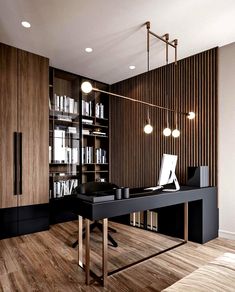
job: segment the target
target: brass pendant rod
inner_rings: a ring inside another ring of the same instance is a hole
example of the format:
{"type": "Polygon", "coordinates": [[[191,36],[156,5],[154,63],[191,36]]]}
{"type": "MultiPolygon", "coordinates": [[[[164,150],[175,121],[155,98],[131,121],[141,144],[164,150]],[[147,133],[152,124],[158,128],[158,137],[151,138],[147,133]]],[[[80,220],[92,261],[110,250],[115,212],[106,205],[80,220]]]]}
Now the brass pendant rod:
{"type": "Polygon", "coordinates": [[[165,40],[163,37],[159,36],[151,31],[149,29],[149,34],[150,34],[162,41],[166,43],[174,48],[176,48],[175,44],[171,42],[165,40]]]}
{"type": "Polygon", "coordinates": [[[114,93],[106,91],[93,87],[92,86],[92,90],[98,92],[107,94],[112,96],[119,97],[123,99],[139,103],[152,107],[168,111],[173,112],[177,112],[179,114],[188,116],[188,113],[183,112],[179,112],[175,111],[175,110],[160,106],[147,102],[146,102],[139,100],[138,100],[128,97],[114,93]]]}
{"type": "MultiPolygon", "coordinates": [[[[168,33],[163,36],[163,38],[164,36],[167,42],[166,45],[166,68],[165,72],[166,72],[165,76],[166,92],[166,103],[167,107],[169,107],[169,103],[168,88],[168,77],[169,77],[167,73],[168,71],[168,64],[169,56],[168,43],[169,39],[169,35],[168,33]]],[[[167,128],[169,128],[169,111],[167,111],[167,128]]]]}

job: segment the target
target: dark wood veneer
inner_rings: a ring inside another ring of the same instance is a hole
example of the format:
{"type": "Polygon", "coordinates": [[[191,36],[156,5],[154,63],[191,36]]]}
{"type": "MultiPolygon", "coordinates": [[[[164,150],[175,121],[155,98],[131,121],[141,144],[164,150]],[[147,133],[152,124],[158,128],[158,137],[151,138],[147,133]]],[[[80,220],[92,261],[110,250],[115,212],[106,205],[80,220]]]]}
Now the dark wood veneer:
{"type": "Polygon", "coordinates": [[[49,167],[48,163],[49,159],[48,148],[49,142],[48,133],[49,125],[48,116],[49,112],[48,89],[49,59],[21,50],[18,50],[18,98],[19,128],[19,132],[22,132],[22,170],[23,174],[22,189],[22,196],[19,196],[19,206],[48,203],[49,199],[48,194],[48,181],[49,167]]]}
{"type": "Polygon", "coordinates": [[[17,198],[14,194],[14,134],[17,130],[17,49],[0,43],[0,208],[5,208],[15,206],[17,205],[17,198]]]}
{"type": "MultiPolygon", "coordinates": [[[[179,128],[181,132],[180,138],[164,137],[162,132],[166,125],[166,112],[156,109],[150,109],[150,118],[155,130],[151,135],[144,134],[143,129],[146,118],[147,110],[146,106],[110,96],[110,117],[111,137],[110,141],[111,157],[111,181],[118,185],[134,187],[156,185],[161,161],[162,154],[166,153],[178,155],[177,175],[180,182],[185,183],[187,179],[187,166],[209,165],[210,186],[216,185],[217,179],[217,48],[215,48],[179,61],[176,74],[174,72],[174,63],[120,82],[111,86],[111,91],[137,99],[163,106],[167,106],[166,97],[166,82],[168,83],[169,97],[169,108],[177,109],[182,112],[196,111],[196,119],[190,121],[183,116],[179,116],[179,128]]],[[[170,113],[170,128],[173,129],[175,125],[175,119],[174,114],[170,113]]]]}

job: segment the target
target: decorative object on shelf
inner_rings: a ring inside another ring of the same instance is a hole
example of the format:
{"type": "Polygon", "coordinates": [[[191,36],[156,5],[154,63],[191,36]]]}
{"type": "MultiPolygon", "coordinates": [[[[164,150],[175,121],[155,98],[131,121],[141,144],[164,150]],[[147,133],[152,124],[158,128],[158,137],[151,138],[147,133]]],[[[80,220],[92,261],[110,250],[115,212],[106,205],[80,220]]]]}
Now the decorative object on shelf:
{"type": "Polygon", "coordinates": [[[209,185],[209,167],[207,166],[190,166],[192,167],[188,167],[188,176],[187,185],[189,186],[204,187],[208,187],[209,185]]]}
{"type": "MultiPolygon", "coordinates": [[[[92,84],[88,81],[84,81],[81,86],[81,89],[83,93],[88,94],[92,91],[102,93],[109,94],[107,95],[118,97],[127,100],[142,104],[146,106],[155,108],[166,111],[167,115],[171,112],[177,114],[176,120],[178,117],[178,115],[182,115],[186,116],[190,120],[195,118],[195,113],[191,111],[186,113],[187,112],[181,112],[177,110],[179,109],[173,109],[169,108],[167,104],[167,107],[160,106],[149,102],[147,102],[122,95],[107,91],[92,86],[92,84]]],[[[167,65],[168,63],[168,47],[170,46],[174,48],[175,52],[175,67],[176,69],[177,61],[177,51],[178,41],[179,40],[175,39],[172,41],[169,40],[169,34],[166,34],[162,36],[160,36],[154,33],[150,30],[150,23],[149,21],[144,24],[146,24],[147,32],[147,61],[148,73],[149,71],[149,36],[151,35],[155,37],[166,44],[166,55],[167,65]]],[[[170,136],[171,132],[171,130],[169,127],[169,122],[168,122],[167,126],[162,133],[166,136],[170,136]]],[[[180,136],[180,132],[178,128],[177,128],[172,131],[172,136],[176,138],[180,136]]],[[[168,104],[168,95],[167,97],[167,102],[168,104]]],[[[167,117],[167,122],[168,120],[168,116],[167,117]]]]}

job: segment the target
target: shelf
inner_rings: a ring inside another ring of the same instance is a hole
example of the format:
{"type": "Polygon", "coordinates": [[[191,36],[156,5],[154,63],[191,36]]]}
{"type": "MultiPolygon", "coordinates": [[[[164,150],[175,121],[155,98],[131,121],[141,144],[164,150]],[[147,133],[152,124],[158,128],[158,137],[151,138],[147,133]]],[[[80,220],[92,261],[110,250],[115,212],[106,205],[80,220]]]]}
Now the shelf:
{"type": "Polygon", "coordinates": [[[82,166],[87,165],[108,165],[108,163],[83,163],[82,166]]]}
{"type": "Polygon", "coordinates": [[[108,121],[108,118],[103,118],[95,117],[96,119],[101,120],[108,121]]]}
{"type": "Polygon", "coordinates": [[[64,116],[67,117],[72,117],[76,118],[80,116],[79,115],[78,113],[72,113],[61,111],[54,110],[50,110],[49,112],[49,116],[52,117],[64,116]]]}
{"type": "Polygon", "coordinates": [[[106,173],[110,172],[107,170],[95,170],[93,171],[83,171],[84,174],[89,173],[106,173]]]}
{"type": "Polygon", "coordinates": [[[68,121],[64,120],[56,119],[49,118],[49,120],[57,123],[59,122],[60,123],[73,124],[77,124],[77,125],[81,124],[77,121],[68,121]]]}
{"type": "Polygon", "coordinates": [[[72,165],[77,166],[81,165],[80,164],[76,163],[69,163],[63,162],[65,163],[57,162],[59,163],[53,162],[48,164],[51,166],[56,165],[69,165],[74,166],[72,165]]]}
{"type": "Polygon", "coordinates": [[[88,127],[103,128],[107,128],[108,130],[108,126],[105,125],[93,124],[82,123],[82,124],[84,127],[88,127]]]}
{"type": "Polygon", "coordinates": [[[108,120],[107,118],[101,118],[94,116],[82,115],[82,118],[86,118],[90,119],[88,118],[92,119],[96,119],[105,121],[109,121],[108,120]]]}
{"type": "Polygon", "coordinates": [[[49,136],[49,138],[61,139],[70,140],[80,140],[80,138],[66,137],[59,137],[49,136]]]}
{"type": "Polygon", "coordinates": [[[108,136],[97,135],[91,134],[81,134],[84,136],[98,137],[101,138],[108,138],[108,136]]]}
{"type": "Polygon", "coordinates": [[[62,177],[60,178],[69,177],[75,177],[79,176],[80,173],[78,172],[77,174],[73,173],[74,174],[70,173],[66,173],[62,175],[62,172],[61,174],[57,173],[49,173],[50,177],[62,177]]]}

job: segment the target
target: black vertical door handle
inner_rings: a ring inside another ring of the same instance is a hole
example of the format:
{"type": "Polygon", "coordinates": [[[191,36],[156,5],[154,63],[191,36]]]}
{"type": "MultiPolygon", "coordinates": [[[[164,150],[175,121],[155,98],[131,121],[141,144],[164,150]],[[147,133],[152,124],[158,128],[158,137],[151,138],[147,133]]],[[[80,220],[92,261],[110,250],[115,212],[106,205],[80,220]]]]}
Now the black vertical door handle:
{"type": "Polygon", "coordinates": [[[17,195],[18,193],[18,133],[16,132],[14,132],[13,141],[13,153],[14,157],[13,162],[13,173],[14,189],[14,195],[17,195]]]}
{"type": "Polygon", "coordinates": [[[20,132],[18,133],[19,137],[18,141],[19,147],[19,194],[22,195],[22,149],[23,151],[22,146],[22,132],[20,132]]]}

